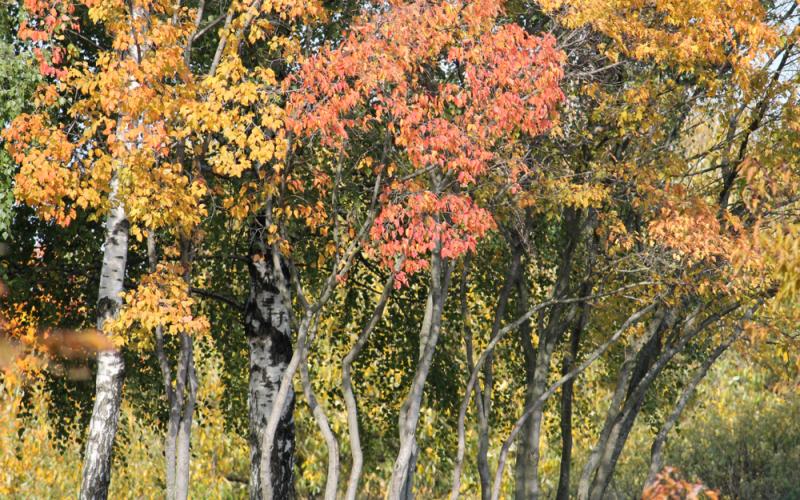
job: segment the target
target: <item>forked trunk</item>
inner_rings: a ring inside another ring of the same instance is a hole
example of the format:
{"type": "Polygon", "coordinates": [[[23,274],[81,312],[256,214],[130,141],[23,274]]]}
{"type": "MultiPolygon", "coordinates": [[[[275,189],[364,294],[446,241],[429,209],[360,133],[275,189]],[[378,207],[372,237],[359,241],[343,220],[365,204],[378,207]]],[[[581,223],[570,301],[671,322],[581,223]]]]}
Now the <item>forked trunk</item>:
{"type": "MultiPolygon", "coordinates": [[[[516,475],[524,478],[524,482],[515,485],[515,499],[524,498],[530,500],[538,500],[540,493],[538,470],[540,451],[541,426],[543,418],[543,407],[534,405],[535,401],[539,400],[547,391],[551,360],[555,349],[569,326],[576,311],[574,305],[555,303],[546,319],[546,325],[540,333],[534,362],[525,364],[532,365],[533,373],[526,378],[526,411],[534,406],[525,428],[527,435],[521,439],[525,440],[520,450],[527,455],[518,455],[517,460],[523,462],[517,466],[516,475]]],[[[581,236],[583,213],[573,209],[567,209],[564,214],[562,224],[566,241],[560,260],[552,296],[556,300],[564,299],[568,295],[576,250],[581,236]]]]}
{"type": "Polygon", "coordinates": [[[415,437],[421,409],[424,387],[433,359],[434,352],[440,332],[444,303],[449,283],[449,269],[448,262],[441,258],[441,245],[434,250],[431,262],[431,285],[429,303],[420,333],[420,358],[409,393],[401,408],[399,421],[400,441],[400,449],[394,465],[387,497],[392,500],[407,499],[413,497],[413,478],[415,470],[417,454],[417,446],[415,437]]]}

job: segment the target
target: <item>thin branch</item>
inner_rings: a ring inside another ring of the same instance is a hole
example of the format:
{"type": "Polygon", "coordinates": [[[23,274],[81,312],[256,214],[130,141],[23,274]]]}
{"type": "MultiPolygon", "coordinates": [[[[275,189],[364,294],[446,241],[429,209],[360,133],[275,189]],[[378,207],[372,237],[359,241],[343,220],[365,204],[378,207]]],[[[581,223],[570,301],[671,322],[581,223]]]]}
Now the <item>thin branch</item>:
{"type": "Polygon", "coordinates": [[[230,306],[241,313],[245,308],[243,304],[230,297],[211,291],[194,287],[190,287],[190,293],[203,297],[216,300],[220,302],[224,303],[230,306]]]}
{"type": "Polygon", "coordinates": [[[594,363],[613,344],[617,341],[628,328],[639,321],[642,317],[654,309],[658,302],[655,301],[631,315],[613,335],[590,354],[584,362],[563,376],[548,388],[535,402],[516,422],[510,434],[503,444],[499,458],[493,485],[492,500],[499,500],[502,477],[509,449],[525,422],[533,412],[540,408],[549,397],[564,384],[581,373],[594,363]]]}
{"type": "Polygon", "coordinates": [[[538,311],[548,306],[556,304],[566,304],[594,300],[619,293],[625,290],[653,283],[646,281],[624,286],[609,292],[589,296],[566,299],[557,299],[541,302],[532,307],[524,314],[497,332],[479,357],[473,369],[459,410],[458,425],[458,447],[456,460],[453,471],[453,483],[450,498],[454,500],[459,496],[461,473],[466,446],[465,433],[465,422],[467,408],[481,368],[486,359],[503,337],[526,321],[538,311]]]}
{"type": "Polygon", "coordinates": [[[226,19],[227,15],[221,15],[215,19],[207,24],[207,25],[200,29],[192,36],[191,41],[194,42],[201,38],[203,36],[226,19]]]}
{"type": "Polygon", "coordinates": [[[364,327],[356,342],[342,361],[342,377],[343,395],[346,407],[352,460],[352,464],[345,497],[348,500],[355,500],[357,496],[357,490],[363,466],[363,458],[358,423],[358,409],[351,379],[351,367],[365,345],[369,336],[382,317],[386,305],[393,290],[396,273],[400,270],[403,260],[402,258],[397,260],[394,269],[384,284],[383,292],[368,322],[364,327]]]}

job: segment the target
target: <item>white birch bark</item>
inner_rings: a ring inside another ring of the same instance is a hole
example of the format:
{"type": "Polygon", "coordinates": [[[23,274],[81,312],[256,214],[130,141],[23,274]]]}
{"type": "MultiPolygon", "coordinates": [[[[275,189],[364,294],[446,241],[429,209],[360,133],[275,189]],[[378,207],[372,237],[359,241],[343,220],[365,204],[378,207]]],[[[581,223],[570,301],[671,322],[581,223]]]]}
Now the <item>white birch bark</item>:
{"type": "MultiPolygon", "coordinates": [[[[276,272],[271,260],[262,254],[252,253],[249,264],[251,289],[245,308],[245,327],[250,351],[249,400],[249,417],[250,471],[249,494],[251,499],[263,499],[261,480],[264,476],[261,471],[264,434],[281,381],[292,355],[292,342],[288,306],[285,302],[276,283],[281,277],[276,272]]],[[[272,456],[269,462],[271,470],[270,478],[275,498],[290,498],[294,497],[293,476],[294,452],[294,422],[293,417],[294,393],[291,389],[276,432],[272,456]]]]}
{"type": "MultiPolygon", "coordinates": [[[[107,499],[111,473],[112,451],[117,427],[122,394],[124,363],[121,352],[117,350],[100,351],[97,357],[96,393],[85,451],[80,499],[107,499]]],[[[118,180],[116,176],[112,177],[110,199],[113,206],[108,213],[106,223],[106,235],[99,288],[97,328],[101,331],[106,321],[116,316],[121,305],[120,294],[123,290],[128,248],[129,225],[124,208],[116,199],[118,180]]]]}

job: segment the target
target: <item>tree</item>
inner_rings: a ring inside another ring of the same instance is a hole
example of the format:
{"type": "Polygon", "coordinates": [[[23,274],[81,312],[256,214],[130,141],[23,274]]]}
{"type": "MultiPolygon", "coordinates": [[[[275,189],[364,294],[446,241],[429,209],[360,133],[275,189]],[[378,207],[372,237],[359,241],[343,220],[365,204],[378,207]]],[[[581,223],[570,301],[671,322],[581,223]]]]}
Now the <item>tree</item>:
{"type": "MultiPolygon", "coordinates": [[[[4,260],[3,326],[50,357],[69,336],[44,325],[83,327],[91,288],[99,289],[99,367],[84,470],[83,497],[106,497],[112,464],[125,472],[127,465],[111,457],[122,397],[123,359],[127,368],[123,439],[151,425],[163,430],[166,496],[184,499],[212,477],[248,488],[250,498],[413,496],[604,498],[623,486],[653,492],[690,487],[668,468],[676,455],[664,446],[724,354],[733,350],[751,366],[763,362],[781,380],[792,380],[798,268],[796,38],[797,4],[786,2],[658,1],[404,1],[372,3],[97,1],[28,1],[18,7],[22,15],[8,44],[15,74],[34,63],[40,84],[27,104],[15,93],[3,135],[14,173],[13,244],[4,260]],[[207,455],[210,427],[221,443],[242,443],[236,472],[207,455]],[[225,391],[201,386],[205,379],[225,383],[225,391]]],[[[57,422],[72,422],[70,398],[50,389],[57,422]]],[[[11,397],[10,429],[30,425],[22,399],[11,397]]],[[[41,428],[74,434],[75,425],[45,423],[41,428]]]]}
{"type": "Polygon", "coordinates": [[[561,58],[551,38],[535,38],[512,24],[493,30],[501,7],[495,1],[458,4],[413,2],[365,17],[337,49],[325,49],[301,68],[298,75],[303,91],[290,97],[290,109],[297,109],[294,130],[298,134],[320,131],[322,144],[346,152],[350,142],[381,125],[388,133],[377,171],[400,175],[381,196],[383,207],[370,233],[377,243],[376,254],[388,267],[400,256],[404,259],[396,282],[401,286],[410,274],[427,268],[431,280],[420,333],[420,356],[411,389],[400,412],[400,448],[389,490],[390,499],[410,496],[416,452],[415,435],[425,383],[437,343],[453,260],[475,248],[476,241],[494,226],[490,214],[476,204],[470,190],[481,180],[497,175],[502,183],[513,184],[523,167],[514,137],[518,134],[536,136],[551,126],[555,105],[563,98],[558,86],[561,58]]]}
{"type": "MultiPolygon", "coordinates": [[[[196,389],[190,332],[197,326],[183,319],[191,312],[191,268],[200,222],[207,212],[203,201],[208,193],[203,169],[225,176],[240,175],[245,166],[229,158],[228,141],[238,141],[246,131],[252,140],[247,152],[236,152],[247,161],[268,162],[280,148],[281,136],[266,137],[262,130],[250,130],[246,121],[239,122],[240,129],[227,128],[246,112],[238,107],[224,114],[224,105],[248,106],[256,102],[260,86],[275,85],[273,70],[257,67],[246,72],[237,53],[245,40],[257,41],[273,31],[257,18],[267,14],[300,16],[313,12],[313,4],[302,8],[254,4],[254,13],[244,4],[232,3],[224,17],[212,19],[202,4],[190,11],[167,2],[124,5],[86,2],[91,21],[104,24],[109,45],[89,65],[75,60],[69,70],[60,66],[66,51],[56,43],[49,56],[40,53],[42,71],[56,80],[43,93],[45,99],[38,114],[20,116],[7,133],[16,161],[22,164],[16,188],[22,200],[39,208],[41,215],[67,225],[76,215],[76,209],[92,207],[108,214],[101,296],[102,311],[99,329],[119,311],[129,228],[138,239],[149,235],[152,280],[128,297],[133,306],[114,326],[122,335],[136,322],[156,331],[158,352],[171,409],[167,442],[167,471],[168,496],[185,498],[188,490],[189,437],[196,389]],[[224,20],[213,57],[196,77],[192,72],[192,46],[224,20]],[[181,266],[159,266],[154,243],[157,230],[175,239],[181,266]],[[168,327],[181,338],[180,359],[175,371],[175,387],[159,333],[168,327]],[[49,124],[47,109],[56,103],[56,95],[79,95],[65,111],[74,121],[68,125],[49,124]],[[183,291],[164,300],[184,306],[170,312],[184,315],[178,318],[159,310],[159,289],[176,287],[175,275],[184,279],[183,291]],[[145,307],[148,291],[156,300],[155,309],[145,307]],[[127,58],[118,59],[113,51],[127,51],[127,58]]],[[[84,497],[103,497],[107,494],[112,446],[122,387],[122,358],[119,351],[100,354],[96,403],[87,452],[84,497]]],[[[77,30],[72,5],[42,3],[29,7],[32,19],[20,25],[20,35],[35,40],[57,40],[64,29],[77,30]],[[61,9],[54,19],[51,8],[61,9]]],[[[262,114],[262,127],[271,135],[280,124],[273,112],[262,114]]]]}

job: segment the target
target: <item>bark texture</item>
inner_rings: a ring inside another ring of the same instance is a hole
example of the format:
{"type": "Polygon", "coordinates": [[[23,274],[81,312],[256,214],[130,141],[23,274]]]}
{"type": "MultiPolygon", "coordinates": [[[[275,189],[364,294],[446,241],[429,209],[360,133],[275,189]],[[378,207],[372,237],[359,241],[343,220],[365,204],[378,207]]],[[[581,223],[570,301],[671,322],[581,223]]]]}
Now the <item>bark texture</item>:
{"type": "Polygon", "coordinates": [[[177,420],[173,428],[177,427],[177,435],[169,436],[174,439],[176,452],[175,461],[175,500],[187,500],[190,481],[190,439],[198,385],[194,366],[193,351],[193,342],[191,336],[185,333],[180,333],[180,348],[178,368],[178,388],[184,395],[176,401],[175,410],[171,411],[170,420],[177,420]]]}
{"type": "MultiPolygon", "coordinates": [[[[262,499],[261,477],[262,448],[268,420],[285,371],[292,356],[292,345],[288,305],[284,302],[276,281],[283,278],[282,270],[276,269],[268,254],[259,252],[259,248],[252,248],[248,265],[250,277],[250,293],[245,306],[244,319],[249,348],[249,415],[250,475],[249,492],[251,499],[262,499]]],[[[291,390],[277,429],[270,462],[271,470],[272,491],[275,499],[294,499],[293,470],[295,445],[293,412],[295,395],[291,390]]]]}
{"type": "MultiPolygon", "coordinates": [[[[117,429],[119,412],[121,402],[124,371],[124,362],[121,352],[115,350],[99,352],[97,359],[96,393],[85,451],[80,499],[107,499],[110,480],[113,445],[117,429]]],[[[124,207],[115,201],[118,182],[115,176],[112,180],[111,198],[113,207],[108,212],[105,229],[106,235],[99,288],[97,329],[101,330],[107,320],[116,316],[121,305],[120,294],[123,290],[128,248],[129,226],[124,207]]]]}

